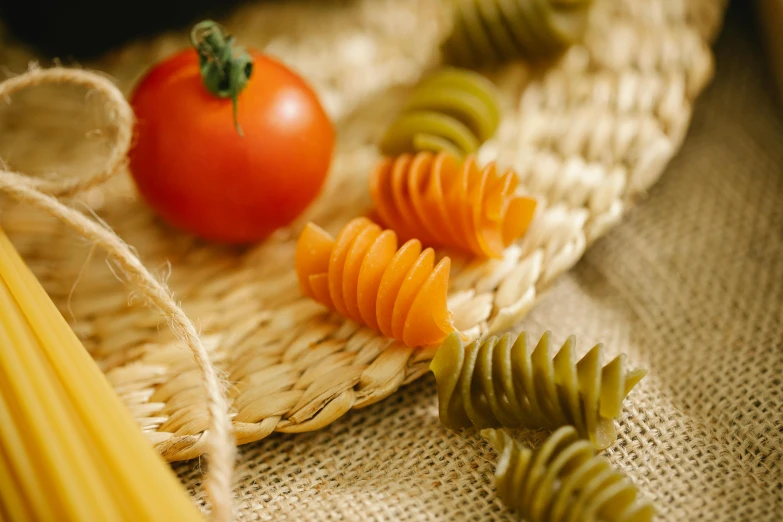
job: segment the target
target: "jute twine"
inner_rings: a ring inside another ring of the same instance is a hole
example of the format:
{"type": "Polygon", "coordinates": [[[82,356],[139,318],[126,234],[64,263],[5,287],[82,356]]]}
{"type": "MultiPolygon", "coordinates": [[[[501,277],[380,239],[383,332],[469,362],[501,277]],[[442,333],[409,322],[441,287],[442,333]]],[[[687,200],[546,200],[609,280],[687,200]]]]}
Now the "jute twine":
{"type": "Polygon", "coordinates": [[[143,295],[150,305],[160,312],[177,338],[190,349],[198,367],[206,392],[210,435],[207,439],[207,452],[210,456],[210,472],[205,486],[211,501],[213,519],[222,522],[232,519],[232,474],[236,450],[224,387],[193,323],[175,301],[167,285],[152,275],[130,248],[114,231],[97,223],[80,212],[68,206],[59,199],[73,196],[108,180],[124,168],[132,141],[134,117],[133,111],[121,92],[110,80],[98,74],[80,69],[58,68],[42,69],[34,67],[25,73],[0,83],[0,98],[10,101],[10,96],[19,91],[44,84],[72,84],[99,92],[107,99],[106,113],[110,115],[116,129],[116,138],[103,169],[84,177],[52,180],[33,178],[17,172],[0,168],[0,190],[21,203],[29,204],[46,212],[98,247],[104,249],[129,284],[143,295]]]}

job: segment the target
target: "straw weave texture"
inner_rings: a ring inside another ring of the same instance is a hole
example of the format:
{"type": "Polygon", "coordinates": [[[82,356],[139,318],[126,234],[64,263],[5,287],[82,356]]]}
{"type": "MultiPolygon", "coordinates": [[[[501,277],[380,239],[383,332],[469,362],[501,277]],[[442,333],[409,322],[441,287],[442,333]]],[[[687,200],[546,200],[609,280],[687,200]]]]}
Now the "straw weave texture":
{"type": "MultiPolygon", "coordinates": [[[[724,2],[707,0],[598,0],[586,44],[572,49],[556,63],[533,69],[521,62],[491,73],[503,90],[506,115],[498,136],[483,148],[480,156],[516,166],[526,188],[544,200],[530,233],[500,261],[480,264],[454,257],[450,303],[458,326],[472,336],[523,325],[535,336],[551,328],[557,342],[576,332],[581,353],[596,342],[604,342],[610,355],[626,351],[632,364],[651,370],[627,402],[619,440],[606,452],[654,501],[667,520],[780,520],[783,509],[781,498],[781,349],[781,178],[774,168],[781,129],[771,110],[757,111],[756,103],[771,103],[747,57],[758,51],[735,35],[725,65],[735,84],[717,85],[708,94],[690,142],[663,181],[625,224],[594,246],[572,274],[562,275],[651,188],[680,146],[689,127],[693,103],[712,78],[713,58],[709,45],[721,26],[724,2]],[[752,107],[760,116],[743,127],[740,119],[752,107]]],[[[439,61],[438,44],[448,31],[448,5],[438,1],[368,0],[349,2],[292,2],[248,6],[225,22],[241,41],[282,57],[312,82],[338,126],[340,140],[327,191],[312,210],[292,227],[250,250],[210,246],[165,227],[138,200],[127,177],[79,197],[138,251],[148,266],[165,274],[232,388],[234,424],[240,444],[270,437],[244,449],[237,478],[238,514],[245,520],[487,519],[512,517],[494,498],[491,477],[493,455],[472,433],[450,434],[438,423],[433,382],[429,376],[362,412],[345,413],[377,402],[425,374],[434,349],[395,346],[299,297],[291,264],[296,234],[308,219],[334,232],[369,205],[365,178],[379,156],[374,144],[417,79],[439,61]]],[[[2,202],[2,225],[160,452],[170,461],[190,459],[203,453],[207,419],[202,388],[192,360],[151,313],[128,296],[100,255],[40,214],[2,202]]],[[[15,97],[0,117],[0,156],[19,171],[74,176],[100,164],[111,137],[92,130],[103,128],[99,102],[77,90],[43,88],[15,97]]],[[[184,32],[129,46],[95,65],[113,76],[126,92],[149,64],[187,44],[184,32]]],[[[31,56],[14,45],[0,48],[0,64],[21,71],[31,56]]],[[[177,467],[198,498],[200,470],[196,462],[177,467]]]]}
{"type": "MultiPolygon", "coordinates": [[[[611,350],[624,351],[651,370],[627,400],[618,440],[604,454],[654,502],[661,521],[776,522],[783,519],[783,189],[783,118],[755,31],[742,7],[729,11],[725,31],[716,45],[716,79],[698,102],[687,140],[645,202],[633,210],[622,224],[591,247],[575,268],[560,278],[519,327],[535,337],[549,328],[558,342],[575,332],[582,354],[595,342],[604,341],[611,350]]],[[[240,520],[519,520],[495,497],[493,475],[497,457],[474,431],[455,433],[443,428],[438,419],[434,379],[431,374],[364,412],[351,413],[323,430],[294,437],[276,435],[241,449],[237,480],[240,520]]],[[[202,471],[196,463],[176,466],[183,479],[198,496],[202,471]]],[[[521,438],[538,445],[544,435],[522,432],[521,438]]]]}
{"type": "MultiPolygon", "coordinates": [[[[439,64],[439,45],[450,30],[450,3],[441,1],[369,0],[352,2],[259,4],[250,6],[225,22],[241,41],[282,57],[313,83],[338,126],[339,144],[328,185],[317,204],[298,222],[263,244],[241,251],[217,248],[166,228],[136,199],[128,178],[86,195],[86,204],[137,249],[148,266],[171,271],[170,284],[188,314],[200,326],[215,361],[232,387],[234,425],[239,444],[264,438],[274,431],[301,432],[322,428],[351,409],[371,405],[427,372],[434,347],[407,348],[340,318],[300,295],[291,265],[297,232],[308,218],[333,232],[370,206],[366,178],[378,158],[377,138],[400,108],[418,78],[439,64]]],[[[490,73],[504,93],[505,116],[497,136],[482,149],[479,158],[516,166],[525,189],[541,198],[536,217],[523,242],[508,249],[503,261],[478,262],[453,254],[450,306],[457,327],[472,337],[505,329],[520,321],[555,278],[575,264],[590,243],[619,221],[625,209],[657,179],[687,130],[692,101],[708,82],[714,69],[707,39],[717,30],[722,4],[714,1],[667,2],[598,1],[585,45],[573,48],[557,62],[533,69],[519,62],[490,73]]],[[[10,208],[4,211],[4,227],[65,313],[158,449],[169,460],[187,460],[203,453],[207,418],[198,374],[188,356],[159,325],[157,317],[139,303],[132,303],[101,260],[75,248],[75,239],[34,212],[10,208]]],[[[100,134],[100,104],[91,114],[97,121],[84,116],[84,92],[76,92],[69,98],[43,90],[27,93],[7,108],[2,156],[17,170],[42,173],[89,168],[112,137],[100,134]],[[38,144],[49,135],[56,142],[42,151],[38,144]]],[[[128,89],[150,63],[187,44],[186,34],[174,34],[129,46],[97,65],[128,89]]],[[[29,57],[11,47],[2,61],[12,67],[29,57]]]]}

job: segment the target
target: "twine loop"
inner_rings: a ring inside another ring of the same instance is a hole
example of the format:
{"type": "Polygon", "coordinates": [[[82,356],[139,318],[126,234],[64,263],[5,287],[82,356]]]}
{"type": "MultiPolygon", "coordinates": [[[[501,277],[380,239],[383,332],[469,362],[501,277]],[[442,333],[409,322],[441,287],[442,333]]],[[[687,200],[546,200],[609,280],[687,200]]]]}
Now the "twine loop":
{"type": "Polygon", "coordinates": [[[116,137],[103,169],[85,177],[50,180],[32,177],[0,167],[0,191],[21,203],[32,205],[54,217],[83,237],[104,250],[117,265],[130,284],[155,308],[163,315],[176,337],[191,350],[206,389],[209,420],[207,452],[210,456],[210,469],[205,485],[212,507],[212,519],[221,522],[232,520],[232,476],[236,449],[224,388],[194,325],[175,301],[167,285],[152,275],[130,248],[113,230],[101,225],[58,199],[75,195],[109,180],[125,167],[132,140],[134,117],[132,109],[122,93],[110,80],[97,73],[79,69],[55,67],[47,69],[35,68],[0,83],[0,99],[7,99],[18,91],[44,84],[67,84],[80,86],[101,93],[107,100],[107,110],[116,129],[116,137]]]}

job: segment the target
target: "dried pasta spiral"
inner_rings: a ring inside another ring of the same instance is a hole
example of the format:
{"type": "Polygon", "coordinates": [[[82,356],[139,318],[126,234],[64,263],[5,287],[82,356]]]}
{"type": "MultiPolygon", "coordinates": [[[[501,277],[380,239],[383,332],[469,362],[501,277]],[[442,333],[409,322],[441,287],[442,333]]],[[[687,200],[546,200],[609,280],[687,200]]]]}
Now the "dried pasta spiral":
{"type": "Polygon", "coordinates": [[[449,67],[444,67],[427,77],[417,85],[402,111],[387,130],[380,144],[381,153],[391,156],[420,151],[449,152],[459,157],[476,152],[482,143],[489,139],[496,132],[500,119],[500,113],[497,89],[492,82],[480,74],[469,70],[449,67]]]}
{"type": "Polygon", "coordinates": [[[417,238],[427,245],[454,247],[484,257],[502,258],[504,249],[525,233],[534,215],[537,202],[532,198],[514,195],[519,180],[512,169],[499,173],[494,161],[480,168],[472,154],[462,164],[448,153],[421,152],[414,155],[406,154],[393,158],[386,157],[377,166],[370,178],[370,192],[380,221],[404,239],[417,238]]]}
{"type": "Polygon", "coordinates": [[[506,505],[515,509],[529,522],[649,522],[655,514],[654,506],[641,496],[632,481],[621,473],[612,469],[608,460],[598,455],[587,441],[580,439],[575,429],[570,426],[565,426],[553,432],[539,448],[532,450],[515,441],[504,430],[486,429],[481,432],[499,454],[495,474],[497,495],[506,505]]]}
{"type": "Polygon", "coordinates": [[[554,357],[551,349],[550,332],[545,333],[532,350],[524,332],[514,341],[509,333],[499,338],[493,336],[465,345],[459,336],[448,336],[439,347],[430,367],[435,376],[438,390],[440,417],[445,426],[453,429],[474,426],[478,428],[517,427],[552,430],[570,424],[597,449],[605,449],[616,439],[615,419],[621,414],[623,400],[645,374],[646,370],[625,370],[625,355],[620,355],[602,367],[602,345],[596,345],[578,362],[575,356],[575,337],[571,336],[554,357]]]}
{"type": "Polygon", "coordinates": [[[451,259],[445,257],[436,264],[432,248],[422,249],[421,243],[415,239],[408,241],[399,248],[396,234],[390,230],[385,230],[367,218],[361,217],[350,220],[335,239],[315,224],[308,223],[299,237],[295,255],[295,268],[302,293],[347,317],[381,332],[386,336],[401,341],[409,347],[439,343],[451,332],[455,331],[447,305],[447,292],[451,259]]]}
{"type": "Polygon", "coordinates": [[[587,28],[592,0],[454,0],[453,30],[444,44],[444,54],[448,62],[465,66],[479,66],[521,58],[533,60],[553,56],[582,39],[587,28]]]}

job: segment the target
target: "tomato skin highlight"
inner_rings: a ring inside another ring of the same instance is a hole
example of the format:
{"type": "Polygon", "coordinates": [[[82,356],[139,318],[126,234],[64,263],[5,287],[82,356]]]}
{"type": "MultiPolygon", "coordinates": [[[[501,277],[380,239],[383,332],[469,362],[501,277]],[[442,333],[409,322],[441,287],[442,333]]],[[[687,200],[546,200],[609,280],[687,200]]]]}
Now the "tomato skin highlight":
{"type": "Polygon", "coordinates": [[[257,51],[250,51],[253,61],[253,73],[238,97],[237,119],[244,136],[239,135],[234,124],[232,100],[212,95],[203,84],[197,51],[188,48],[155,65],[137,85],[129,100],[136,116],[135,141],[129,155],[132,177],[142,197],[157,214],[172,225],[208,240],[231,244],[256,242],[296,219],[320,194],[327,176],[335,145],[335,129],[314,92],[302,78],[278,61],[257,51]]]}

